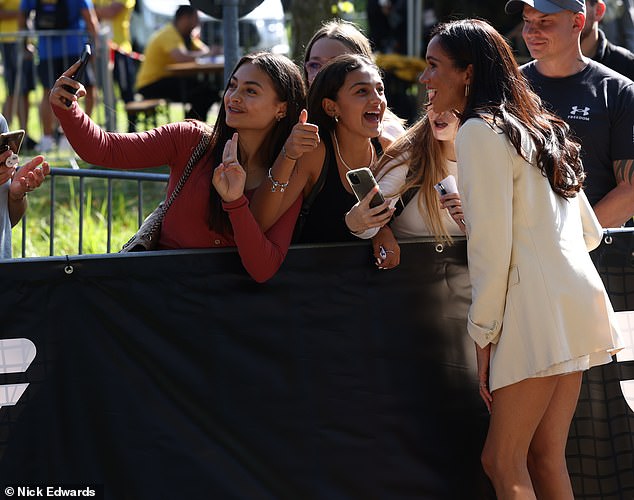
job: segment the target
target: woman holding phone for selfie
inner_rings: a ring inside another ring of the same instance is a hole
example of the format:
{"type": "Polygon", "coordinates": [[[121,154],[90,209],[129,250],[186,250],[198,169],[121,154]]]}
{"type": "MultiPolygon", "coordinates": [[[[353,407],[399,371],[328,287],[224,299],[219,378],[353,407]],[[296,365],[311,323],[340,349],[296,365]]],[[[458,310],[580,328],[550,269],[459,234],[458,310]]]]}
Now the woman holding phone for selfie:
{"type": "Polygon", "coordinates": [[[242,263],[252,278],[259,282],[267,281],[277,272],[286,255],[301,202],[297,198],[266,231],[262,231],[253,217],[249,205],[252,194],[261,185],[270,190],[273,182],[266,176],[268,170],[280,153],[305,104],[305,88],[299,68],[285,56],[261,52],[243,56],[234,68],[223,95],[223,104],[213,127],[195,120],[167,124],[146,132],[125,134],[105,132],[82,111],[75,101],[86,93],[82,86],[71,78],[80,63],[75,63],[56,82],[51,92],[50,102],[73,148],[85,160],[93,164],[122,169],[137,169],[166,165],[170,167],[167,194],[168,198],[176,187],[190,158],[205,136],[210,134],[209,147],[194,167],[180,194],[166,213],[160,230],[159,249],[237,247],[242,263]],[[66,85],[77,90],[77,95],[67,90],[66,85]]]}
{"type": "Polygon", "coordinates": [[[12,258],[12,248],[11,229],[21,220],[25,213],[28,205],[27,195],[41,185],[50,171],[48,163],[44,161],[44,156],[37,156],[19,168],[19,148],[24,136],[24,131],[10,133],[5,117],[0,115],[0,173],[0,259],[12,258]]]}

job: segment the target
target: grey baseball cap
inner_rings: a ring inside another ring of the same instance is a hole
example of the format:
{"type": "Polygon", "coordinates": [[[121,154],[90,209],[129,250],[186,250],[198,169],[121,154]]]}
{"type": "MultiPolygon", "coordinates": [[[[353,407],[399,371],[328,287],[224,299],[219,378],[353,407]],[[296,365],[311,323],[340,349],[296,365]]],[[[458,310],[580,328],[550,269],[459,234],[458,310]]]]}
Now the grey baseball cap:
{"type": "Polygon", "coordinates": [[[509,0],[505,6],[505,12],[508,14],[513,14],[521,12],[524,6],[528,5],[545,14],[550,14],[559,12],[564,10],[568,10],[576,13],[579,12],[585,14],[585,0],[509,0]]]}

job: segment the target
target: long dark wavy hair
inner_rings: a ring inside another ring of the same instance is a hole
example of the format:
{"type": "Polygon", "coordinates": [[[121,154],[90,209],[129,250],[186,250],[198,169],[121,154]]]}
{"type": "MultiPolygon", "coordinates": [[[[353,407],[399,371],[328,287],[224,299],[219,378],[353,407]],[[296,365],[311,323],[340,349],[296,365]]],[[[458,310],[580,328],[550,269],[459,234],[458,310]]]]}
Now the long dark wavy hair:
{"type": "Polygon", "coordinates": [[[530,85],[520,72],[509,46],[502,36],[487,22],[476,19],[465,19],[438,25],[431,33],[457,68],[464,70],[472,64],[473,76],[466,107],[460,117],[462,123],[473,117],[492,116],[495,123],[502,128],[519,154],[525,157],[521,144],[521,130],[525,130],[535,143],[537,152],[537,166],[550,183],[554,192],[565,198],[573,198],[581,188],[585,177],[580,157],[580,145],[571,139],[568,125],[543,107],[541,100],[531,89],[530,85]]]}
{"type": "MultiPolygon", "coordinates": [[[[260,52],[243,56],[238,62],[232,72],[228,81],[242,65],[248,63],[253,64],[267,74],[280,101],[287,103],[286,115],[280,120],[275,123],[268,136],[263,142],[259,154],[264,165],[272,166],[294,125],[298,122],[300,112],[306,105],[306,94],[305,87],[301,72],[295,63],[285,56],[266,52],[260,52]]],[[[212,131],[211,144],[213,169],[222,162],[222,156],[225,144],[232,136],[236,130],[226,124],[226,111],[222,103],[217,119],[212,131]]],[[[222,207],[222,200],[212,184],[210,192],[210,212],[208,218],[209,228],[222,234],[231,234],[232,230],[228,216],[222,207]]],[[[229,82],[222,96],[227,92],[229,82]]]]}

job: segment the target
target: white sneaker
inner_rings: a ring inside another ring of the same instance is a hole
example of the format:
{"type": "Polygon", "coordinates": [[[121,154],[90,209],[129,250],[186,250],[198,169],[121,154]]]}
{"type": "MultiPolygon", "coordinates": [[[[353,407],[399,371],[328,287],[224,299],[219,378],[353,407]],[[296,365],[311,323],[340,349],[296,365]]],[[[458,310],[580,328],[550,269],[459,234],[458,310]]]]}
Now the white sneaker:
{"type": "Polygon", "coordinates": [[[61,152],[74,153],[74,150],[65,135],[62,135],[59,140],[58,145],[58,151],[61,152]]]}
{"type": "Polygon", "coordinates": [[[43,135],[40,140],[37,144],[35,148],[35,152],[41,153],[50,152],[55,146],[55,142],[52,136],[48,135],[43,135]]]}

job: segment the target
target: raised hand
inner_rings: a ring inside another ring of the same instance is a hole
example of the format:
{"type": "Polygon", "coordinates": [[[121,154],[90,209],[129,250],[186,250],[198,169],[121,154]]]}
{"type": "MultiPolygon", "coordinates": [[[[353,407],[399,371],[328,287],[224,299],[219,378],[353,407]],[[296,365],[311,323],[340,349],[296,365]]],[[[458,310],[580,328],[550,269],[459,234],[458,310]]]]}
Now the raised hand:
{"type": "Polygon", "coordinates": [[[7,149],[0,154],[0,185],[2,185],[12,178],[14,174],[15,170],[15,166],[7,166],[5,162],[13,153],[7,146],[3,146],[7,149]]]}
{"type": "Polygon", "coordinates": [[[291,160],[297,160],[305,153],[314,150],[320,142],[318,131],[318,126],[307,122],[308,118],[308,112],[304,108],[300,113],[298,122],[293,128],[284,146],[285,156],[291,160]]]}
{"type": "Polygon", "coordinates": [[[18,169],[14,176],[9,190],[10,196],[14,199],[18,199],[23,198],[25,194],[34,190],[41,186],[44,181],[46,176],[50,173],[50,169],[49,164],[45,161],[43,156],[36,156],[30,161],[18,169]]]}
{"type": "Polygon", "coordinates": [[[228,202],[235,201],[243,195],[246,182],[246,173],[238,161],[238,134],[237,131],[225,145],[223,152],[223,161],[214,171],[212,181],[214,187],[224,202],[228,202]]]}
{"type": "Polygon", "coordinates": [[[76,101],[80,97],[86,95],[86,91],[83,85],[79,82],[71,78],[75,73],[79,67],[81,61],[76,61],[73,65],[68,68],[56,81],[49,94],[49,103],[52,105],[67,109],[67,101],[71,102],[76,101]],[[64,88],[64,85],[77,89],[77,93],[73,94],[64,88]]]}

